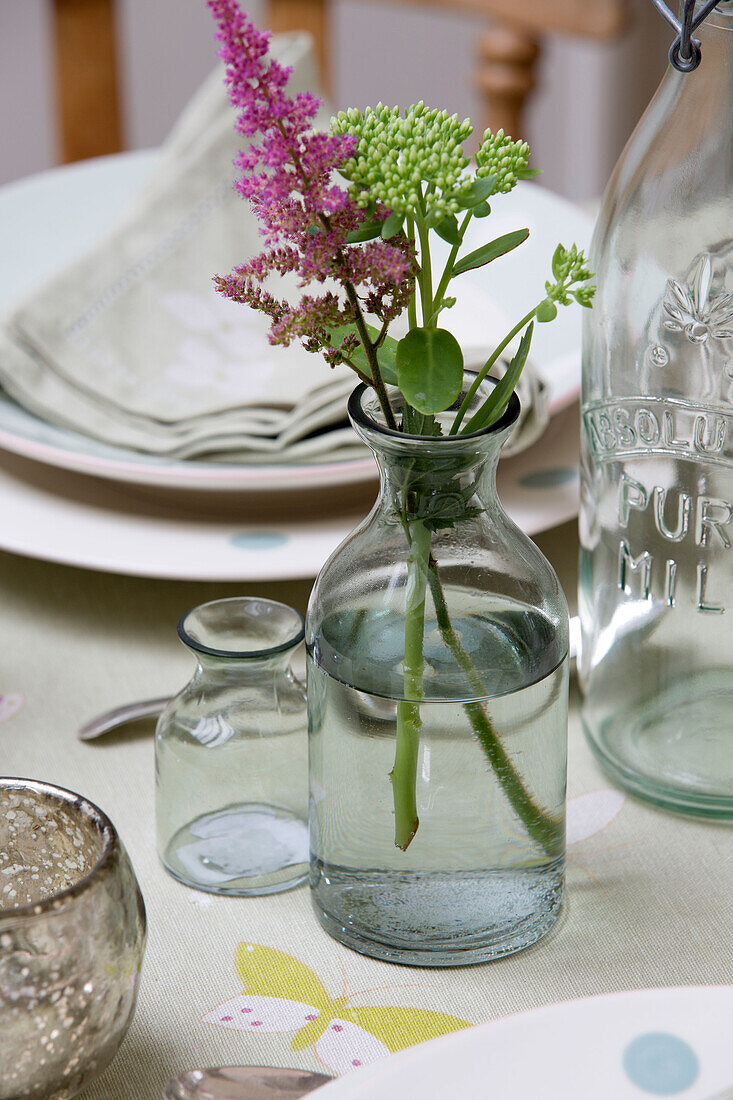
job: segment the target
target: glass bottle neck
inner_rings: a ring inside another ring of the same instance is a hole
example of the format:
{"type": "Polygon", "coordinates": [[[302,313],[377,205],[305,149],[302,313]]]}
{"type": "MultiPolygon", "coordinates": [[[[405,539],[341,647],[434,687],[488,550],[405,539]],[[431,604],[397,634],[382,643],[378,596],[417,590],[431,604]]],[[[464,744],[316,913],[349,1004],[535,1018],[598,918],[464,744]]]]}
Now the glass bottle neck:
{"type": "Polygon", "coordinates": [[[718,6],[698,29],[695,33],[701,44],[702,58],[698,68],[689,74],[680,73],[670,66],[665,81],[680,99],[695,100],[701,117],[697,120],[693,117],[680,120],[681,136],[687,128],[693,138],[701,120],[711,113],[729,114],[730,96],[733,91],[733,4],[727,3],[718,6]]]}
{"type": "Polygon", "coordinates": [[[290,674],[290,665],[294,650],[288,650],[262,657],[236,658],[219,658],[192,650],[198,664],[196,677],[212,683],[229,686],[235,684],[239,687],[262,686],[265,682],[290,674]]]}
{"type": "MultiPolygon", "coordinates": [[[[733,172],[733,112],[729,109],[733,96],[733,4],[726,4],[725,10],[715,10],[695,33],[702,43],[702,61],[693,73],[682,74],[670,65],[657,91],[619,160],[609,183],[594,241],[605,241],[610,219],[619,220],[621,209],[630,206],[646,211],[641,233],[648,227],[648,211],[657,211],[666,218],[683,216],[688,224],[694,211],[703,211],[704,218],[722,208],[722,216],[727,218],[727,204],[733,172]]],[[[675,244],[675,236],[667,232],[658,236],[658,246],[675,244]]],[[[596,310],[603,305],[604,284],[599,278],[599,290],[595,305],[596,310]]]]}
{"type": "MultiPolygon", "coordinates": [[[[435,415],[433,435],[412,435],[387,426],[375,393],[362,384],[353,392],[349,402],[349,415],[356,432],[374,453],[380,473],[381,485],[380,508],[399,516],[403,524],[430,519],[435,530],[452,524],[475,512],[476,504],[468,504],[477,493],[483,497],[482,510],[495,496],[495,474],[501,450],[519,416],[520,406],[516,394],[512,394],[501,415],[490,427],[471,432],[460,433],[455,422],[459,402],[449,409],[435,415]]],[[[474,373],[465,372],[462,395],[469,417],[479,412],[497,384],[496,379],[486,378],[479,383],[474,373]]],[[[405,399],[394,389],[389,398],[399,421],[405,399]]]]}
{"type": "Polygon", "coordinates": [[[381,487],[380,503],[383,510],[409,520],[433,512],[437,514],[463,500],[467,502],[477,495],[486,506],[496,499],[496,472],[503,438],[496,440],[496,446],[470,449],[441,457],[439,444],[432,444],[428,453],[418,453],[408,445],[403,453],[396,453],[392,447],[387,451],[381,450],[370,440],[380,473],[381,487]]]}

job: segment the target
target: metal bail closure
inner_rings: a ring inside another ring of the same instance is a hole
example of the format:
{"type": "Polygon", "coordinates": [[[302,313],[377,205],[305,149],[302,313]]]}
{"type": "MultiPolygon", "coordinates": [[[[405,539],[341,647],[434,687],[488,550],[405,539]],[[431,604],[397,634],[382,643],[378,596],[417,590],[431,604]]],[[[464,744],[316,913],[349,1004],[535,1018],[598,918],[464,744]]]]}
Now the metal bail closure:
{"type": "Polygon", "coordinates": [[[699,65],[701,60],[701,45],[698,39],[694,38],[694,32],[702,23],[717,5],[718,0],[704,0],[696,15],[695,10],[698,0],[684,0],[682,20],[678,19],[663,0],[652,0],[657,9],[676,31],[677,35],[670,48],[669,53],[670,62],[674,68],[683,73],[693,72],[699,65]]]}

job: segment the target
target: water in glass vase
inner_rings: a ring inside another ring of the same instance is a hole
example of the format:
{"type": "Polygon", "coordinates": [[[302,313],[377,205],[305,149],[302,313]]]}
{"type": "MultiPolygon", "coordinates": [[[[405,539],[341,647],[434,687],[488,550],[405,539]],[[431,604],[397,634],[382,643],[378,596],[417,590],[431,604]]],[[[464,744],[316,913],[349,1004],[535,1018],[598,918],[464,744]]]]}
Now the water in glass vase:
{"type": "Polygon", "coordinates": [[[346,945],[376,957],[417,965],[444,966],[486,961],[534,944],[555,923],[563,902],[564,860],[565,743],[567,723],[567,656],[549,641],[557,635],[542,614],[504,601],[494,614],[470,615],[455,624],[462,644],[487,689],[483,701],[468,692],[434,622],[426,621],[424,697],[416,773],[419,830],[405,852],[395,846],[392,784],[398,704],[401,698],[404,617],[394,612],[349,611],[324,622],[317,652],[309,653],[308,688],[311,731],[311,884],[315,913],[328,932],[346,945]],[[474,731],[471,708],[482,711],[494,742],[483,745],[474,731]]]}

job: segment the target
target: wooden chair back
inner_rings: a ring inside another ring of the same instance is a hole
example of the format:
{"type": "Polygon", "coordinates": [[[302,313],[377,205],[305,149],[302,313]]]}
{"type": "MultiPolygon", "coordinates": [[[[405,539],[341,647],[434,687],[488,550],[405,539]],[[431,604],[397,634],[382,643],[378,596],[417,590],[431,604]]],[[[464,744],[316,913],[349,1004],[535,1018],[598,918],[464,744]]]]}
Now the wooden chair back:
{"type": "MultiPolygon", "coordinates": [[[[486,29],[479,34],[475,82],[484,100],[484,124],[518,137],[522,131],[522,111],[535,82],[534,72],[543,37],[549,33],[585,36],[597,39],[609,39],[620,34],[627,24],[629,0],[389,0],[389,2],[453,10],[457,13],[486,17],[486,29]]],[[[120,108],[114,22],[115,0],[49,0],[53,5],[60,159],[65,162],[117,151],[124,147],[120,108]]],[[[306,30],[313,35],[322,69],[324,86],[328,86],[330,43],[330,10],[339,0],[266,0],[263,22],[277,31],[306,30]]]]}
{"type": "MultiPolygon", "coordinates": [[[[457,13],[485,17],[487,27],[478,36],[477,63],[474,79],[484,101],[484,123],[495,131],[501,128],[514,137],[521,135],[524,106],[535,83],[534,72],[543,36],[554,33],[587,37],[601,40],[614,38],[623,32],[629,21],[629,0],[388,0],[393,3],[452,10],[457,13]]],[[[304,29],[310,31],[316,41],[327,85],[329,45],[329,8],[339,0],[268,0],[265,22],[277,31],[304,29]]],[[[385,0],[368,0],[375,4],[385,0]]]]}
{"type": "Polygon", "coordinates": [[[57,118],[59,158],[63,163],[119,151],[124,147],[124,136],[122,131],[115,29],[115,0],[51,0],[53,12],[53,45],[55,58],[57,118]]]}

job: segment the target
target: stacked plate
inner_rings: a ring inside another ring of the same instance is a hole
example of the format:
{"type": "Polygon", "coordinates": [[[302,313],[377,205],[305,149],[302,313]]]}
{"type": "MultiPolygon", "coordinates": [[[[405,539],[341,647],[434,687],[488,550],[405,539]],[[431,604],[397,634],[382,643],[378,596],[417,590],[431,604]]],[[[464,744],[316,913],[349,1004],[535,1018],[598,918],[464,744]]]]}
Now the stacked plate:
{"type": "MultiPolygon", "coordinates": [[[[0,505],[6,521],[0,525],[0,548],[26,555],[85,567],[135,575],[204,580],[271,580],[314,576],[331,552],[367,511],[376,494],[376,469],[370,455],[339,462],[315,461],[274,466],[165,459],[106,445],[40,420],[0,393],[0,505]]],[[[120,207],[142,183],[156,156],[155,152],[108,157],[45,173],[0,191],[0,232],[4,255],[14,259],[0,274],[0,310],[81,255],[110,227],[120,207]]],[[[551,423],[537,444],[500,464],[500,494],[510,515],[531,535],[568,519],[577,512],[578,416],[581,310],[563,310],[552,325],[538,326],[532,356],[548,389],[551,423]]],[[[497,265],[477,271],[475,283],[511,317],[521,316],[541,295],[557,240],[587,245],[592,227],[588,218],[575,207],[535,185],[519,185],[492,218],[492,230],[497,236],[520,225],[530,227],[530,242],[497,265]]]]}

